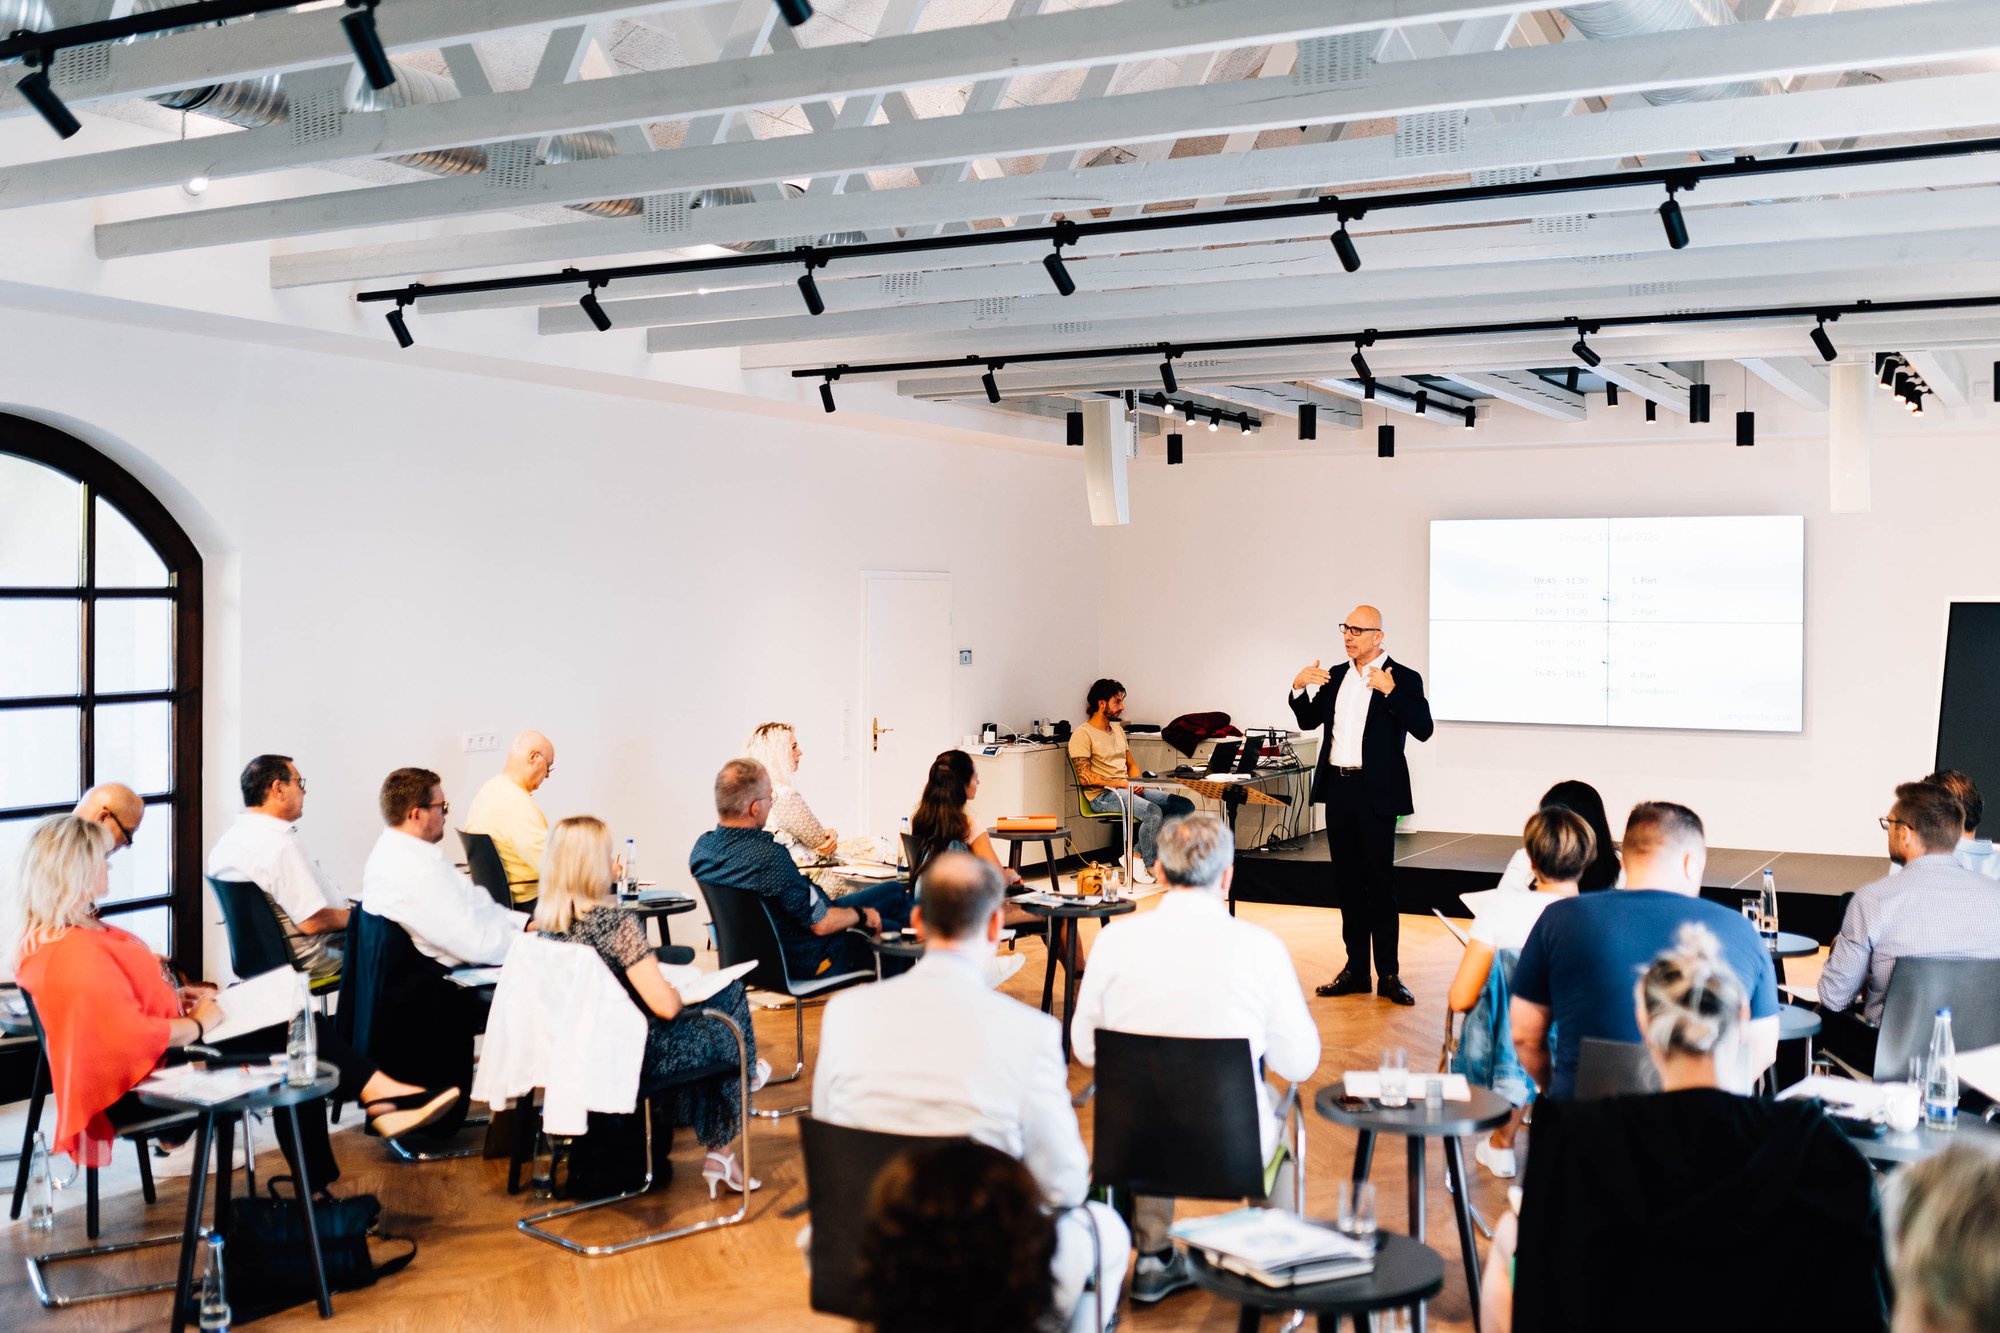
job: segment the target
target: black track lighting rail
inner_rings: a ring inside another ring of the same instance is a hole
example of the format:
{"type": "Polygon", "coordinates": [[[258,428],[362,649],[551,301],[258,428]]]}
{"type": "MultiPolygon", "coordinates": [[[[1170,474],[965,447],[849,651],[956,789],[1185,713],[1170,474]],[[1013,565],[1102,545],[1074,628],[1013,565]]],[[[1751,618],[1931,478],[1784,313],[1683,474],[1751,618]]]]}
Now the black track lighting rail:
{"type": "MultiPolygon", "coordinates": [[[[595,279],[600,286],[621,280],[807,264],[809,269],[844,260],[1046,243],[1052,248],[1040,261],[1060,293],[1067,295],[1076,289],[1061,250],[1090,237],[1168,232],[1193,228],[1318,219],[1327,219],[1343,268],[1358,268],[1360,253],[1344,225],[1372,213],[1472,202],[1596,193],[1653,186],[1668,192],[1668,201],[1706,181],[1972,156],[2000,150],[2000,135],[1984,138],[1859,149],[1768,159],[1745,158],[1552,179],[1378,193],[1348,198],[1330,194],[1307,200],[1206,211],[1157,213],[1088,221],[1062,220],[1043,226],[987,229],[965,233],[594,268],[368,290],[354,296],[359,303],[415,301],[439,296],[531,290],[595,279]]],[[[1685,245],[1685,228],[1676,205],[1668,239],[1685,245]]],[[[214,0],[218,3],[249,3],[253,0],[214,0]]]]}
{"type": "Polygon", "coordinates": [[[0,40],[0,63],[84,46],[100,44],[187,27],[210,24],[268,12],[300,8],[307,0],[195,0],[173,7],[54,29],[45,32],[17,31],[0,40]]]}

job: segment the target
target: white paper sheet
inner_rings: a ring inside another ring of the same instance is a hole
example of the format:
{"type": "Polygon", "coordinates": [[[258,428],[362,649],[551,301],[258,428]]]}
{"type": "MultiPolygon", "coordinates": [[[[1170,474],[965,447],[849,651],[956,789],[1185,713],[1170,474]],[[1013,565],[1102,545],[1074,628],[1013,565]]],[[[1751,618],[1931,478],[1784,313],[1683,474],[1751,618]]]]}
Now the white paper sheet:
{"type": "Polygon", "coordinates": [[[704,971],[691,965],[660,963],[659,967],[664,978],[679,994],[684,1004],[695,1005],[703,1003],[733,981],[745,976],[757,966],[757,960],[751,960],[714,971],[704,971]]]}
{"type": "MultiPolygon", "coordinates": [[[[1446,1101],[1467,1102],[1471,1100],[1469,1083],[1463,1074],[1428,1074],[1411,1071],[1408,1080],[1409,1100],[1419,1104],[1423,1101],[1426,1081],[1433,1078],[1443,1079],[1443,1096],[1446,1101]]],[[[1353,1097],[1375,1099],[1380,1097],[1380,1073],[1376,1070],[1344,1072],[1343,1082],[1346,1093],[1353,1097]]]]}
{"type": "Polygon", "coordinates": [[[203,1041],[208,1044],[289,1022],[299,1011],[301,1003],[300,973],[290,967],[280,967],[241,982],[220,992],[215,1001],[225,1015],[220,1023],[206,1029],[203,1041]]]}
{"type": "Polygon", "coordinates": [[[210,1106],[271,1087],[283,1079],[285,1070],[280,1066],[263,1065],[244,1068],[199,1069],[192,1066],[179,1066],[153,1074],[139,1084],[138,1090],[164,1096],[195,1105],[210,1106]]]}

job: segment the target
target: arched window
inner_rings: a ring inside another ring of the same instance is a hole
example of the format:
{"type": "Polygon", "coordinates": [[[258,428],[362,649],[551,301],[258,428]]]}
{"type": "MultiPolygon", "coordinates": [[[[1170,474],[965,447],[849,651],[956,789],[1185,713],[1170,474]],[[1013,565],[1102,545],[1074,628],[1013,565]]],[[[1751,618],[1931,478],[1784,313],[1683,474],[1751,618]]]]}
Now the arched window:
{"type": "Polygon", "coordinates": [[[202,568],[195,545],[162,504],[131,474],[85,443],[42,423],[0,413],[0,867],[8,879],[37,820],[67,810],[96,782],[123,782],[141,793],[147,812],[132,847],[111,858],[110,891],[101,912],[200,975],[202,568]]]}

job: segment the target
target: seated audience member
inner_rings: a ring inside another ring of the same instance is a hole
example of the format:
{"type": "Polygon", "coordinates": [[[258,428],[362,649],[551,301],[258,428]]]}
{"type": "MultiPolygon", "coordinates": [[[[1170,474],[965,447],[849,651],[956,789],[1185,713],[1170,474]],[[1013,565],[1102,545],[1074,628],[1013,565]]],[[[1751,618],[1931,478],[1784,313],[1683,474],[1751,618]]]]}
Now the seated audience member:
{"type": "Polygon", "coordinates": [[[1707,855],[1700,817],[1682,805],[1650,801],[1633,807],[1624,832],[1623,857],[1628,888],[1549,903],[1529,934],[1514,973],[1510,1023],[1516,1054],[1528,1076],[1551,1097],[1571,1098],[1584,1037],[1631,1043],[1641,1040],[1630,1000],[1631,979],[1690,923],[1704,924],[1719,940],[1750,997],[1751,1018],[1743,1048],[1749,1059],[1748,1069],[1723,1072],[1729,1087],[1745,1092],[1775,1059],[1778,1037],[1778,1008],[1774,962],[1754,927],[1739,913],[1698,897],[1707,855]],[[1557,1043],[1552,1059],[1546,1043],[1553,1022],[1557,1043]]]}
{"type": "Polygon", "coordinates": [[[532,913],[538,891],[549,823],[531,795],[551,776],[555,756],[553,746],[543,734],[529,729],[515,738],[502,770],[479,787],[464,818],[463,829],[468,833],[486,834],[493,839],[507,877],[511,897],[517,910],[532,913]]]}
{"type": "Polygon", "coordinates": [[[343,936],[349,917],[345,896],[320,864],[303,850],[296,827],[305,805],[305,781],[288,756],[262,755],[251,760],[238,779],[246,809],[215,844],[208,857],[206,873],[220,880],[252,883],[262,890],[270,903],[298,961],[315,981],[338,976],[342,965],[343,936]]]}
{"type": "MultiPolygon", "coordinates": [[[[725,1061],[734,1064],[738,1054],[735,1039],[724,1025],[684,1010],[682,997],[664,978],[640,917],[613,901],[613,845],[608,828],[594,817],[578,816],[559,821],[549,839],[534,924],[541,935],[558,941],[590,945],[600,956],[649,1020],[640,1085],[642,1096],[660,1090],[674,1074],[725,1061]]],[[[731,1147],[744,1123],[740,1084],[734,1077],[676,1087],[676,1123],[690,1125],[708,1153],[702,1171],[713,1199],[718,1183],[742,1193],[745,1179],[731,1147]]],[[[726,1013],[741,1028],[756,1087],[769,1073],[768,1065],[756,1059],[754,1030],[742,984],[733,981],[699,1006],[726,1013]]]]}
{"type": "Polygon", "coordinates": [[[379,807],[386,826],[364,863],[361,908],[402,926],[420,952],[450,968],[468,964],[500,964],[530,919],[525,913],[504,909],[445,857],[440,847],[449,809],[438,775],[425,769],[403,768],[390,773],[379,793],[379,807]]]}
{"type": "MultiPolygon", "coordinates": [[[[1072,1030],[1073,1051],[1080,1064],[1094,1066],[1096,1032],[1101,1029],[1167,1037],[1248,1039],[1252,1054],[1270,1074],[1301,1083],[1317,1071],[1322,1047],[1287,949],[1274,933],[1228,914],[1226,899],[1234,868],[1234,839],[1221,815],[1204,811],[1171,820],[1160,833],[1157,868],[1169,888],[1154,910],[1115,921],[1101,931],[1083,982],[1072,1030]]],[[[1132,1232],[1140,1256],[1132,1287],[1134,1300],[1150,1304],[1191,1283],[1185,1255],[1170,1246],[1173,1199],[1141,1195],[1134,1199],[1132,1232]]],[[[1266,1079],[1258,1078],[1261,1148],[1268,1163],[1281,1151],[1282,1126],[1266,1079]]],[[[1271,1199],[1288,1204],[1294,1197],[1288,1151],[1271,1190],[1271,1199]]]]}
{"type": "Polygon", "coordinates": [[[1007,1154],[980,1143],[955,1142],[912,1150],[892,1159],[876,1180],[861,1248],[860,1295],[874,1333],[1035,1333],[1062,1326],[1054,1315],[1049,1259],[1057,1243],[1036,1182],[1024,1165],[1007,1154]]]}
{"type": "MultiPolygon", "coordinates": [[[[1020,873],[1002,865],[986,829],[973,821],[967,807],[978,791],[979,777],[971,755],[955,748],[938,754],[928,773],[925,788],[911,820],[911,835],[916,849],[911,871],[912,885],[921,881],[923,868],[948,851],[968,852],[991,864],[1001,874],[1006,892],[1011,893],[1025,888],[1020,873]]],[[[1009,927],[1035,926],[1038,930],[1043,919],[1010,904],[1005,908],[1004,924],[1009,927]]]]}
{"type": "Polygon", "coordinates": [[[132,788],[118,782],[97,785],[84,794],[73,812],[77,817],[102,826],[113,836],[107,856],[132,846],[143,819],[145,808],[142,800],[132,788]]]}
{"type": "Polygon", "coordinates": [[[1512,1118],[1475,1147],[1475,1158],[1497,1177],[1512,1178],[1518,1170],[1513,1145],[1533,1089],[1516,1056],[1511,1035],[1510,999],[1512,978],[1521,949],[1542,912],[1551,902],[1577,894],[1579,877],[1595,863],[1595,836],[1583,817],[1564,806],[1546,804],[1529,819],[1524,831],[1525,848],[1535,875],[1530,887],[1541,892],[1487,897],[1475,921],[1447,998],[1450,1011],[1467,1015],[1452,1068],[1477,1084],[1501,1092],[1515,1108],[1512,1118]]]}
{"type": "MultiPolygon", "coordinates": [[[[1601,796],[1592,785],[1578,780],[1568,780],[1554,785],[1541,798],[1537,809],[1546,810],[1553,806],[1565,808],[1580,816],[1591,829],[1595,850],[1593,858],[1576,879],[1578,892],[1589,892],[1612,887],[1624,887],[1623,870],[1601,796]]],[[[1525,846],[1513,854],[1496,888],[1527,891],[1535,888],[1535,875],[1525,846]]]]}
{"type": "Polygon", "coordinates": [[[1849,905],[1818,982],[1819,1003],[1827,1019],[1821,1038],[1822,1046],[1864,1075],[1872,1070],[1884,998],[1898,957],[2000,958],[2000,885],[1960,865],[1952,855],[1966,821],[1958,800],[1943,785],[1920,782],[1899,784],[1891,812],[1883,818],[1890,859],[1901,870],[1859,888],[1849,905]]]}
{"type": "MultiPolygon", "coordinates": [[[[43,819],[31,835],[15,880],[24,908],[18,983],[33,998],[45,1031],[57,1120],[51,1146],[83,1165],[105,1166],[118,1127],[158,1116],[131,1091],[174,1050],[204,1041],[223,1016],[209,992],[177,988],[162,961],[137,937],[98,918],[95,906],[107,891],[111,831],[69,814],[43,819]]],[[[423,1126],[448,1112],[459,1096],[458,1088],[429,1090],[395,1080],[339,1040],[330,1023],[316,1016],[319,1057],[340,1069],[334,1100],[358,1100],[370,1117],[370,1131],[390,1138],[423,1126]]],[[[326,1190],[340,1175],[330,1148],[324,1107],[301,1110],[297,1144],[281,1121],[279,1140],[295,1171],[302,1152],[315,1190],[326,1190]]],[[[285,1050],[290,1025],[282,1024],[222,1042],[226,1054],[260,1058],[285,1050]]]]}
{"type": "MultiPolygon", "coordinates": [[[[1691,1327],[1881,1330],[1887,1328],[1887,1265],[1871,1167],[1814,1101],[1762,1101],[1732,1091],[1749,1013],[1747,992],[1713,931],[1688,923],[1633,987],[1628,976],[1624,994],[1662,1081],[1659,1094],[1538,1104],[1526,1167],[1515,1251],[1511,1327],[1527,1330],[1664,1330],[1691,1327]],[[1718,1273],[1740,1271],[1750,1255],[1756,1275],[1715,1287],[1698,1299],[1687,1285],[1718,1273]],[[1706,1316],[1690,1312],[1706,1300],[1706,1316]]],[[[1490,1273],[1506,1280],[1498,1236],[1490,1273]]]]}
{"type": "Polygon", "coordinates": [[[839,839],[837,830],[823,826],[793,782],[803,753],[792,725],[782,722],[766,722],[754,729],[743,753],[763,765],[772,782],[773,796],[767,828],[793,855],[795,862],[804,864],[837,855],[839,839]]]}
{"type": "Polygon", "coordinates": [[[1128,809],[1133,822],[1134,880],[1147,885],[1153,882],[1149,868],[1155,858],[1156,841],[1164,820],[1194,810],[1193,802],[1165,787],[1147,788],[1136,782],[1142,771],[1131,754],[1122,722],[1126,691],[1120,682],[1100,678],[1089,687],[1086,701],[1087,721],[1072,731],[1068,752],[1078,782],[1091,810],[1104,814],[1128,809]]]}
{"type": "Polygon", "coordinates": [[[1978,836],[1979,826],[1983,817],[1983,799],[1969,775],[1955,770],[1941,770],[1927,776],[1923,781],[1944,787],[1959,801],[1964,810],[1962,832],[1953,850],[1954,859],[1963,867],[1992,879],[2000,879],[2000,855],[1991,840],[1978,836]]]}
{"type": "Polygon", "coordinates": [[[1896,1294],[1893,1333],[1981,1333],[2000,1328],[2000,1156],[1972,1143],[1956,1143],[1934,1156],[1904,1169],[1894,1178],[1889,1209],[1893,1219],[1892,1269],[1896,1294]]]}
{"type": "Polygon", "coordinates": [[[874,968],[873,951],[864,939],[841,933],[857,926],[868,931],[902,930],[909,921],[908,897],[901,882],[880,884],[845,895],[837,907],[820,887],[805,878],[765,826],[772,799],[771,783],[763,765],[752,759],[733,759],[723,766],[714,782],[718,827],[698,838],[690,855],[689,872],[698,882],[753,892],[767,901],[792,976],[802,978],[874,968]]]}
{"type": "Polygon", "coordinates": [[[1085,1203],[1090,1165],[1070,1100],[1058,1020],[992,990],[986,974],[1001,931],[1002,883],[994,866],[961,851],[948,851],[927,862],[914,919],[927,951],[906,976],[832,996],[822,1023],[812,1102],[814,1116],[834,1124],[909,1135],[970,1137],[1023,1160],[1050,1210],[1086,1209],[1062,1214],[1055,1260],[1057,1316],[1079,1329],[1088,1327],[1094,1305],[1084,1290],[1091,1268],[1090,1224],[1098,1228],[1103,1261],[1099,1274],[1107,1317],[1114,1313],[1130,1237],[1122,1220],[1106,1204],[1085,1203]]]}

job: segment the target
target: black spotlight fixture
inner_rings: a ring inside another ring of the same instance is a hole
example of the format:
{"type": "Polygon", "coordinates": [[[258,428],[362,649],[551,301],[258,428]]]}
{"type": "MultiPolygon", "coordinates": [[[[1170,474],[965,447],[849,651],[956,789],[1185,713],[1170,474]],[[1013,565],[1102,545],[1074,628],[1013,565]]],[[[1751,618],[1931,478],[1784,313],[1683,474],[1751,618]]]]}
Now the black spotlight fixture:
{"type": "Polygon", "coordinates": [[[1602,363],[1602,356],[1587,345],[1587,334],[1595,331],[1595,326],[1577,324],[1578,338],[1570,350],[1575,357],[1587,367],[1595,368],[1602,363]]]}
{"type": "Polygon", "coordinates": [[[1070,447],[1082,447],[1084,443],[1084,413],[1078,409],[1065,413],[1066,437],[1066,445],[1070,447]]]}
{"type": "Polygon", "coordinates": [[[1054,248],[1043,260],[1044,267],[1059,294],[1065,297],[1075,294],[1076,286],[1062,258],[1061,252],[1063,246],[1076,243],[1076,225],[1066,219],[1056,222],[1056,235],[1053,241],[1054,248]]]}
{"type": "Polygon", "coordinates": [[[2000,403],[2000,361],[1995,361],[1993,367],[1993,395],[1995,403],[2000,403]]]}
{"type": "Polygon", "coordinates": [[[612,320],[602,306],[596,294],[596,290],[601,284],[596,280],[592,280],[587,291],[579,300],[580,307],[598,331],[603,332],[609,331],[613,328],[612,320]]]}
{"type": "Polygon", "coordinates": [[[1606,403],[1608,407],[1616,407],[1619,403],[1619,387],[1615,382],[1605,381],[1606,403]]]}
{"type": "Polygon", "coordinates": [[[1812,343],[1824,361],[1830,362],[1836,359],[1837,351],[1825,327],[1828,317],[1820,314],[1817,325],[1810,335],[1812,343]]]}
{"type": "Polygon", "coordinates": [[[1238,418],[1238,422],[1240,433],[1246,436],[1251,433],[1252,426],[1249,418],[1246,416],[1238,418]]]}
{"type": "Polygon", "coordinates": [[[1378,426],[1377,438],[1378,442],[1378,458],[1393,458],[1395,454],[1395,425],[1386,422],[1378,426]]]}
{"type": "Polygon", "coordinates": [[[810,315],[817,316],[824,314],[825,306],[812,272],[813,262],[808,258],[806,271],[798,278],[797,284],[810,315]]]}
{"type": "Polygon", "coordinates": [[[380,91],[396,83],[396,76],[377,31],[375,15],[378,0],[347,0],[347,7],[352,11],[341,19],[341,23],[360,69],[371,88],[380,91]]]}
{"type": "Polygon", "coordinates": [[[408,328],[404,312],[405,305],[409,304],[409,297],[398,298],[395,306],[385,314],[385,320],[393,331],[400,348],[407,349],[414,345],[414,340],[408,328]]]}
{"type": "Polygon", "coordinates": [[[1317,436],[1317,411],[1316,404],[1307,403],[1299,405],[1298,412],[1297,437],[1301,440],[1315,440],[1317,436]]]}
{"type": "Polygon", "coordinates": [[[1711,394],[1711,386],[1705,383],[1698,383],[1690,386],[1689,393],[1689,420],[1691,424],[1708,424],[1710,420],[1711,394]]]}
{"type": "Polygon", "coordinates": [[[1137,395],[1135,390],[1128,389],[1123,392],[1123,399],[1127,412],[1136,412],[1137,404],[1137,395]]]}
{"type": "Polygon", "coordinates": [[[1427,391],[1419,389],[1414,396],[1414,410],[1416,415],[1426,415],[1428,411],[1429,399],[1427,391]]]}
{"type": "Polygon", "coordinates": [[[1914,415],[1924,415],[1923,401],[1926,396],[1923,390],[1913,388],[1907,400],[1909,411],[1914,415]]]}
{"type": "Polygon", "coordinates": [[[1474,406],[1468,405],[1464,410],[1464,428],[1469,430],[1475,428],[1476,412],[1474,406]]]}
{"type": "Polygon", "coordinates": [[[1668,184],[1668,198],[1659,206],[1658,213],[1670,247],[1676,250],[1685,249],[1689,243],[1689,237],[1680,206],[1674,197],[1675,185],[1668,184]]]}
{"type": "Polygon", "coordinates": [[[829,414],[836,412],[836,405],[832,387],[833,377],[829,376],[818,388],[824,411],[829,414]]]}
{"type": "Polygon", "coordinates": [[[1350,273],[1358,271],[1361,266],[1361,259],[1356,246],[1343,221],[1331,237],[1331,243],[1344,270],[1350,273]]]}
{"type": "Polygon", "coordinates": [[[1657,424],[1657,402],[1649,399],[1645,401],[1644,419],[1647,424],[1657,424]]]}
{"type": "Polygon", "coordinates": [[[62,139],[69,139],[82,129],[80,122],[52,88],[48,74],[54,53],[42,52],[25,59],[34,68],[17,82],[15,91],[37,111],[52,130],[62,139]]]}
{"type": "Polygon", "coordinates": [[[788,25],[795,28],[803,24],[813,16],[814,10],[808,0],[777,0],[777,8],[788,25]]]}
{"type": "Polygon", "coordinates": [[[988,368],[981,378],[981,383],[988,401],[992,404],[999,404],[1001,400],[1001,395],[994,372],[999,363],[989,363],[988,368]]]}
{"type": "Polygon", "coordinates": [[[1208,430],[1212,433],[1219,430],[1222,415],[1219,409],[1211,412],[1208,426],[1208,430]]]}
{"type": "Polygon", "coordinates": [[[1747,409],[1735,413],[1735,442],[1738,447],[1750,447],[1755,445],[1755,414],[1747,409]]]}
{"type": "MultiPolygon", "coordinates": [[[[1901,367],[1899,355],[1892,353],[1878,354],[1877,372],[1879,386],[1886,390],[1892,389],[1897,375],[1901,367]]],[[[1996,383],[1996,389],[2000,389],[2000,383],[1996,383]]]]}
{"type": "Polygon", "coordinates": [[[1893,376],[1891,383],[1891,389],[1894,396],[1900,399],[1906,399],[1913,388],[1913,382],[1908,374],[1899,369],[1893,376]]]}
{"type": "Polygon", "coordinates": [[[1357,341],[1355,351],[1350,359],[1357,376],[1364,382],[1371,381],[1374,377],[1371,369],[1363,353],[1364,342],[1357,341]]]}
{"type": "Polygon", "coordinates": [[[1167,464],[1172,465],[1180,465],[1184,459],[1184,439],[1181,433],[1176,432],[1168,434],[1166,438],[1167,450],[1167,464]]]}
{"type": "Polygon", "coordinates": [[[1372,377],[1362,381],[1363,400],[1374,400],[1377,395],[1377,383],[1372,377]]]}
{"type": "Polygon", "coordinates": [[[1171,394],[1178,392],[1178,383],[1172,366],[1173,354],[1169,351],[1160,366],[1161,382],[1166,393],[1171,394]]]}

